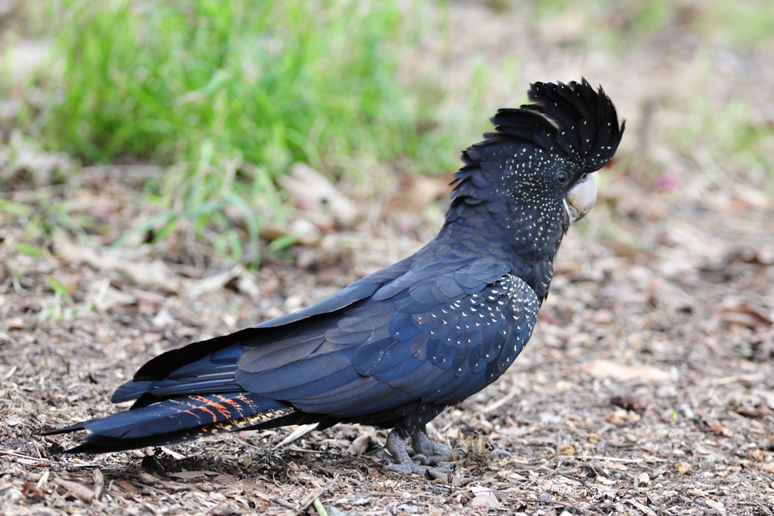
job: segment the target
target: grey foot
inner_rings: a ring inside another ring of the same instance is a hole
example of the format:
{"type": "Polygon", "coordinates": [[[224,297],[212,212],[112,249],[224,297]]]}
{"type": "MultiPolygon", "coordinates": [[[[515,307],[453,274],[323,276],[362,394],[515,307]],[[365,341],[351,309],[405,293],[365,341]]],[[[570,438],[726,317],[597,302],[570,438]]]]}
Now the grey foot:
{"type": "Polygon", "coordinates": [[[415,453],[414,458],[422,464],[427,465],[434,466],[440,462],[449,462],[453,460],[453,454],[450,450],[433,442],[427,435],[423,429],[412,435],[412,446],[415,453]]]}
{"type": "Polygon", "coordinates": [[[425,469],[412,461],[405,447],[404,439],[401,438],[395,430],[392,430],[387,437],[385,447],[386,453],[382,456],[388,461],[385,465],[385,469],[405,474],[417,473],[424,476],[425,469]]]}
{"type": "MultiPolygon", "coordinates": [[[[406,474],[414,473],[425,474],[426,470],[415,462],[409,455],[406,449],[404,439],[393,429],[386,439],[385,452],[382,457],[388,460],[385,469],[406,474]]],[[[415,453],[413,459],[425,466],[435,466],[440,462],[450,462],[453,458],[452,452],[448,449],[432,442],[423,429],[414,433],[412,437],[412,446],[415,453]]],[[[439,467],[434,469],[441,472],[447,471],[449,467],[439,467]]]]}
{"type": "Polygon", "coordinates": [[[426,469],[410,460],[408,463],[394,463],[388,462],[383,466],[386,470],[395,472],[400,473],[406,475],[414,474],[418,474],[424,477],[426,472],[426,469]]]}

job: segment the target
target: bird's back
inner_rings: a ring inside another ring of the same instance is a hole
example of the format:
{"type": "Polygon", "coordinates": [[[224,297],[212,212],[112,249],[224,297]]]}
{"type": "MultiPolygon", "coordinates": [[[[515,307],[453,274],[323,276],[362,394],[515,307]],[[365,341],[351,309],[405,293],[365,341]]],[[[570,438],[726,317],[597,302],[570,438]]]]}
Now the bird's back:
{"type": "Polygon", "coordinates": [[[233,335],[230,340],[215,339],[199,349],[209,352],[200,357],[185,348],[161,356],[148,363],[132,380],[117,390],[114,401],[142,398],[140,405],[184,394],[245,391],[292,405],[296,409],[330,422],[351,421],[393,426],[394,421],[425,406],[434,412],[462,400],[496,379],[515,358],[531,335],[540,303],[525,282],[511,273],[512,265],[494,259],[466,244],[436,240],[408,259],[353,284],[349,288],[306,309],[233,335]]]}

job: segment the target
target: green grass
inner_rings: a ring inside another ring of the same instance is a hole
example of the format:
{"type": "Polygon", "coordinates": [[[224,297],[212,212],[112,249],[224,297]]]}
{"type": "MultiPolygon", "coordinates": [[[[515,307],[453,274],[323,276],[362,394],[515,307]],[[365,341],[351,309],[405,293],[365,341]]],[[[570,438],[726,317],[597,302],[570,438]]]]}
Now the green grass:
{"type": "MultiPolygon", "coordinates": [[[[18,121],[45,148],[62,150],[87,162],[105,163],[131,159],[172,166],[166,175],[148,180],[145,186],[147,197],[163,209],[160,215],[136,231],[152,230],[158,240],[184,223],[223,254],[245,260],[244,233],[255,251],[261,224],[284,210],[273,182],[298,160],[331,174],[368,175],[358,166],[359,160],[385,162],[408,156],[418,172],[428,172],[440,164],[417,158],[438,155],[434,148],[449,142],[419,128],[435,126],[431,107],[442,96],[440,88],[425,86],[414,96],[398,79],[400,52],[412,42],[420,23],[395,0],[365,3],[355,0],[333,1],[279,0],[180,0],[164,2],[121,0],[94,2],[66,0],[47,4],[51,18],[63,21],[50,62],[35,80],[48,95],[43,109],[24,109],[18,121]]],[[[250,260],[257,261],[261,254],[253,252],[250,260]]]]}
{"type": "Polygon", "coordinates": [[[744,47],[755,47],[763,45],[769,45],[774,42],[774,2],[767,0],[750,0],[742,2],[731,0],[709,0],[708,4],[701,14],[698,25],[699,33],[711,40],[719,41],[725,44],[744,47]]]}
{"type": "Polygon", "coordinates": [[[66,15],[73,17],[56,44],[64,60],[62,73],[66,81],[63,100],[55,105],[41,130],[46,141],[57,141],[62,149],[92,161],[107,161],[126,154],[165,163],[185,161],[209,162],[215,157],[231,157],[238,151],[247,162],[263,165],[273,175],[283,172],[291,161],[302,159],[318,166],[326,153],[353,153],[367,146],[383,159],[405,152],[402,135],[412,129],[405,96],[396,83],[396,56],[390,56],[389,45],[400,36],[400,16],[395,2],[379,2],[364,10],[360,2],[250,1],[197,0],[147,3],[125,0],[107,2],[67,2],[66,15]]]}
{"type": "Polygon", "coordinates": [[[714,170],[721,171],[733,178],[740,177],[753,186],[769,194],[773,193],[772,188],[772,170],[774,170],[774,130],[762,116],[755,117],[756,107],[743,100],[732,98],[723,106],[715,105],[702,95],[698,95],[690,104],[680,126],[671,128],[665,138],[685,157],[692,160],[700,159],[699,151],[712,161],[714,170]]]}
{"type": "MultiPolygon", "coordinates": [[[[701,37],[703,43],[727,45],[748,48],[770,45],[774,40],[774,3],[769,0],[691,0],[680,2],[663,0],[533,0],[532,4],[538,20],[572,19],[580,28],[565,44],[579,45],[585,48],[617,53],[625,52],[637,47],[663,29],[676,29],[682,33],[692,32],[701,37]]],[[[490,0],[500,6],[516,4],[516,0],[490,0]]]]}

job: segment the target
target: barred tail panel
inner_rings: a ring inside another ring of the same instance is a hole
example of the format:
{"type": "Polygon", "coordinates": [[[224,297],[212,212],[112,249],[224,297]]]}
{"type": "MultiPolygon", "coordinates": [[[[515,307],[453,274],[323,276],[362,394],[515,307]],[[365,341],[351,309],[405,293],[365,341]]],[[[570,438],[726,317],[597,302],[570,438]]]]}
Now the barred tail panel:
{"type": "Polygon", "coordinates": [[[81,430],[88,432],[79,439],[84,443],[67,453],[99,453],[123,450],[147,446],[158,446],[188,441],[222,432],[229,432],[257,426],[295,413],[296,409],[287,404],[246,392],[206,395],[194,395],[165,400],[136,409],[118,413],[104,418],[81,423],[49,433],[66,433],[81,430]]]}

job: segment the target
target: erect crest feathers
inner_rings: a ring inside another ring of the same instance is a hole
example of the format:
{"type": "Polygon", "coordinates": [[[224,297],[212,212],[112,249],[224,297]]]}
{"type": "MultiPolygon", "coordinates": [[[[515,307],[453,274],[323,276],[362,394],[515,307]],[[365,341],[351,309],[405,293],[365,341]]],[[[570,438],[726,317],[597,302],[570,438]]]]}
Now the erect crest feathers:
{"type": "Polygon", "coordinates": [[[568,84],[535,82],[531,86],[527,96],[534,103],[523,105],[517,109],[510,108],[500,109],[491,120],[495,125],[497,133],[486,133],[485,138],[497,140],[507,136],[538,145],[547,150],[555,150],[565,155],[568,159],[581,164],[585,172],[592,172],[601,168],[613,157],[624,131],[625,123],[618,124],[616,109],[600,85],[597,91],[583,78],[580,84],[574,81],[568,84]]]}

